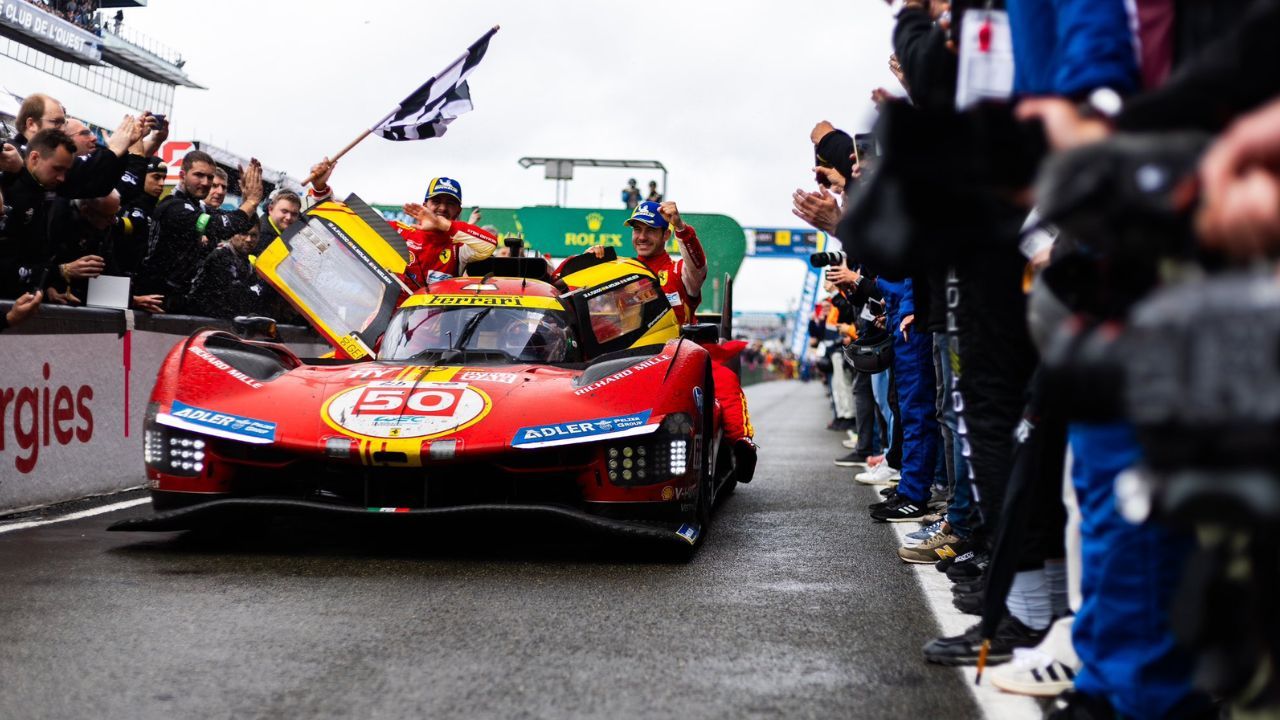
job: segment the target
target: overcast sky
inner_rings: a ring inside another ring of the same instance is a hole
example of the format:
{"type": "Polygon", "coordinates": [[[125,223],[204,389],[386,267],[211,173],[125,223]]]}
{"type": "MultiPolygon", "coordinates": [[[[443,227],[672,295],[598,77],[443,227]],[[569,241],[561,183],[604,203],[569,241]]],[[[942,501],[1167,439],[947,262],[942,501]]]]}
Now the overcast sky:
{"type": "MultiPolygon", "coordinates": [[[[462,181],[466,205],[513,207],[554,202],[554,182],[543,179],[542,168],[522,169],[516,162],[522,155],[660,160],[670,171],[669,195],[687,211],[725,213],[745,226],[794,226],[789,197],[792,189],[812,186],[810,128],[824,117],[849,130],[864,129],[873,120],[869,94],[876,86],[898,88],[887,68],[892,17],[883,0],[810,1],[697,0],[620,3],[606,0],[477,1],[351,0],[151,0],[146,8],[125,11],[125,23],[183,52],[189,76],[209,90],[178,89],[172,120],[174,139],[202,139],[301,177],[313,161],[342,147],[494,24],[502,26],[470,82],[475,110],[457,119],[442,139],[396,143],[372,136],[341,160],[333,184],[377,203],[421,199],[428,177],[444,174],[462,181]]],[[[579,169],[569,188],[568,206],[615,207],[626,178],[659,179],[649,171],[579,169]]]]}

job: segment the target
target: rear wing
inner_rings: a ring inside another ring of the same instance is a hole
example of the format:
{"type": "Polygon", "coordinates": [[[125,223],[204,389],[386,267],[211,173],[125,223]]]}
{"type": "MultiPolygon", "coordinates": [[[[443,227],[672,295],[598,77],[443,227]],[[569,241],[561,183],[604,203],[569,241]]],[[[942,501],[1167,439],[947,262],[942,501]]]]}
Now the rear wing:
{"type": "Polygon", "coordinates": [[[356,360],[371,356],[403,295],[409,293],[399,276],[405,272],[408,254],[404,241],[374,209],[353,194],[344,202],[326,201],[311,208],[279,238],[270,243],[254,264],[256,272],[282,295],[340,353],[356,360]]]}

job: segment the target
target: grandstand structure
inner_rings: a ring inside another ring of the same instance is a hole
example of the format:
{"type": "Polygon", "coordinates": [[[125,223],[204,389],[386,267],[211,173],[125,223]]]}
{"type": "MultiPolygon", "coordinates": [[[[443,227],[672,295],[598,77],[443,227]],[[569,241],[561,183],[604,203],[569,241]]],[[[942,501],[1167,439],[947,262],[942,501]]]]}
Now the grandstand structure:
{"type": "Polygon", "coordinates": [[[0,0],[0,84],[0,116],[11,122],[21,98],[33,92],[44,92],[59,98],[73,115],[87,121],[93,126],[113,128],[124,114],[146,110],[167,115],[172,109],[176,87],[203,89],[183,71],[184,60],[179,52],[116,21],[120,9],[146,6],[146,0],[98,0],[92,3],[57,0],[0,0]],[[97,12],[84,12],[86,6],[98,7],[97,12]]]}

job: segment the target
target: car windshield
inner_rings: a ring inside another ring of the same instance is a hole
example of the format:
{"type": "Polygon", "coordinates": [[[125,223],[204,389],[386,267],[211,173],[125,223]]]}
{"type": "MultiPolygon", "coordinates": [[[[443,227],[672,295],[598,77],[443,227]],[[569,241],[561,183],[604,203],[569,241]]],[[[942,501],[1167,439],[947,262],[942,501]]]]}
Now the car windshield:
{"type": "Polygon", "coordinates": [[[513,361],[524,362],[564,362],[569,360],[570,332],[568,323],[561,312],[540,309],[473,306],[418,306],[401,310],[392,320],[382,340],[379,358],[389,360],[408,360],[451,350],[487,352],[500,352],[513,361]]]}

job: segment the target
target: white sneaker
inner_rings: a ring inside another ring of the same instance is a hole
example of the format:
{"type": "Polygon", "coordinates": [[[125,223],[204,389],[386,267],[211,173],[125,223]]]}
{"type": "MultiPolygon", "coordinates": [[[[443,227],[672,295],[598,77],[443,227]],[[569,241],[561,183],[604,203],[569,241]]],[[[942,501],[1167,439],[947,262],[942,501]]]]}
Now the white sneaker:
{"type": "Polygon", "coordinates": [[[1034,648],[1014,648],[1012,661],[994,668],[990,672],[992,685],[1009,693],[1043,697],[1053,697],[1073,687],[1076,674],[1082,666],[1071,644],[1070,634],[1073,616],[1067,616],[1055,621],[1040,644],[1034,648]]]}
{"type": "Polygon", "coordinates": [[[882,463],[874,468],[856,475],[854,479],[860,483],[871,485],[892,485],[900,479],[901,475],[899,471],[888,466],[888,463],[882,463]]]}
{"type": "Polygon", "coordinates": [[[853,438],[844,440],[841,443],[843,447],[853,450],[857,448],[857,441],[856,434],[853,438]]]}

